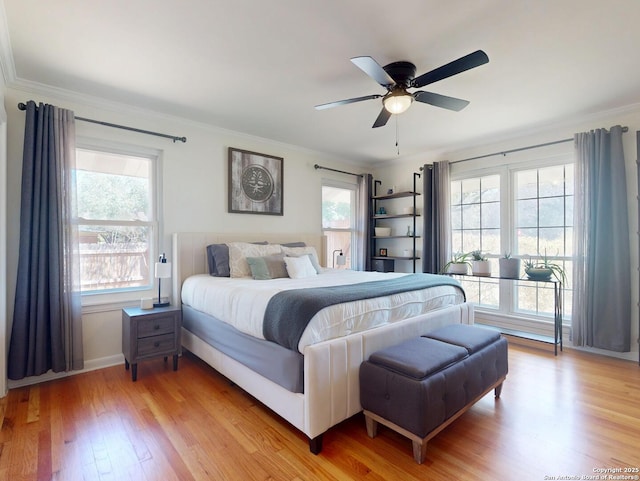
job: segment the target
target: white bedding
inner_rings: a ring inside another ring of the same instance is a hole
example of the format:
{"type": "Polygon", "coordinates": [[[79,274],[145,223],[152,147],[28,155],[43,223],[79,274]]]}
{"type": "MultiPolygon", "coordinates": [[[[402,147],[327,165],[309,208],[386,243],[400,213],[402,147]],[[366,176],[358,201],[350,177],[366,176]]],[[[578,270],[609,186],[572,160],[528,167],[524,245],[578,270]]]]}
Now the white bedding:
{"type": "MultiPolygon", "coordinates": [[[[324,269],[319,275],[298,279],[285,278],[268,280],[255,280],[251,278],[222,278],[204,274],[191,276],[184,281],[182,288],[182,303],[206,313],[232,325],[237,329],[256,338],[264,339],[262,326],[265,311],[270,298],[281,290],[352,284],[402,276],[407,274],[369,272],[331,269],[324,269]]],[[[321,310],[311,319],[298,344],[298,350],[303,353],[306,346],[422,314],[431,310],[464,302],[464,298],[460,290],[450,286],[440,286],[425,289],[335,305],[321,310]]]]}

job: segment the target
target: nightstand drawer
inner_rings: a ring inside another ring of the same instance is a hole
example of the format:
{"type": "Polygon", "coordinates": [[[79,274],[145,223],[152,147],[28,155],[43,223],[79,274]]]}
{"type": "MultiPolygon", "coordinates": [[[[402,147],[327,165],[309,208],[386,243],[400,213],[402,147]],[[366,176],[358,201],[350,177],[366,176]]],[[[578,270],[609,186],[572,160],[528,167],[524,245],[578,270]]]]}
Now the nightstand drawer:
{"type": "Polygon", "coordinates": [[[164,334],[169,334],[174,332],[176,324],[175,320],[173,316],[166,316],[168,317],[163,317],[148,319],[143,318],[138,321],[138,330],[137,337],[142,338],[164,334]]]}
{"type": "Polygon", "coordinates": [[[172,332],[171,334],[162,335],[144,338],[138,341],[138,358],[149,356],[154,356],[166,352],[171,352],[175,350],[175,337],[172,332]]]}

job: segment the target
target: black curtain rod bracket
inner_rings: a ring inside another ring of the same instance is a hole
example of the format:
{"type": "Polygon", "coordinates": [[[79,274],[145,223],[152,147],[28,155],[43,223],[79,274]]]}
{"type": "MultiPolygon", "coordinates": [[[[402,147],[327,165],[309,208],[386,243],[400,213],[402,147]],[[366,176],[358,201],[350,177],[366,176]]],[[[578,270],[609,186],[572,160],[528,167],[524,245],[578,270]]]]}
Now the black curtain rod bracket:
{"type": "Polygon", "coordinates": [[[319,170],[317,169],[327,170],[335,172],[354,176],[358,177],[362,177],[362,174],[358,174],[340,170],[335,169],[321,166],[319,164],[315,164],[313,169],[319,170]]]}
{"type": "MultiPolygon", "coordinates": [[[[178,141],[186,143],[187,138],[183,136],[182,137],[169,135],[151,131],[135,128],[107,122],[75,116],[75,119],[81,121],[97,124],[109,127],[121,129],[135,132],[150,135],[171,139],[175,143],[178,141]]],[[[18,109],[24,111],[26,110],[26,104],[21,102],[18,105],[18,109]]]]}

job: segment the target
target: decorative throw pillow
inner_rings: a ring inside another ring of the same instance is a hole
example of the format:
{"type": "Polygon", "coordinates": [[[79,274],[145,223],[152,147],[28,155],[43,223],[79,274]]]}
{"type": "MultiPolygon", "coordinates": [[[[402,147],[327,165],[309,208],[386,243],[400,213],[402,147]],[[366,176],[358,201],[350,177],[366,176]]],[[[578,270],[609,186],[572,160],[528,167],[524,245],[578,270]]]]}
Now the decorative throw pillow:
{"type": "Polygon", "coordinates": [[[227,277],[230,277],[229,262],[229,252],[227,244],[212,244],[207,246],[207,256],[210,276],[227,277]]]}
{"type": "Polygon", "coordinates": [[[317,275],[317,272],[312,264],[310,255],[303,255],[298,257],[284,257],[284,259],[289,277],[296,279],[299,278],[303,278],[317,275]]]}
{"type": "Polygon", "coordinates": [[[317,252],[313,246],[299,247],[287,247],[283,246],[282,250],[286,256],[295,257],[309,255],[313,267],[318,274],[322,271],[319,263],[317,252]]]}
{"type": "Polygon", "coordinates": [[[306,246],[305,242],[299,241],[300,242],[296,242],[282,243],[281,245],[284,247],[304,247],[306,246]]]}
{"type": "Polygon", "coordinates": [[[269,256],[259,257],[247,257],[247,262],[250,268],[252,277],[257,280],[265,280],[288,277],[288,274],[284,260],[284,253],[269,256]]]}
{"type": "Polygon", "coordinates": [[[241,242],[232,242],[227,244],[229,248],[229,255],[230,277],[234,278],[243,277],[251,277],[251,271],[246,257],[262,257],[277,254],[282,252],[282,247],[279,245],[259,245],[241,242]]]}
{"type": "MultiPolygon", "coordinates": [[[[229,249],[227,244],[212,244],[207,246],[207,256],[209,271],[210,275],[220,277],[230,277],[229,254],[229,249]]],[[[269,243],[266,241],[262,241],[253,243],[251,244],[264,245],[269,243]]]]}

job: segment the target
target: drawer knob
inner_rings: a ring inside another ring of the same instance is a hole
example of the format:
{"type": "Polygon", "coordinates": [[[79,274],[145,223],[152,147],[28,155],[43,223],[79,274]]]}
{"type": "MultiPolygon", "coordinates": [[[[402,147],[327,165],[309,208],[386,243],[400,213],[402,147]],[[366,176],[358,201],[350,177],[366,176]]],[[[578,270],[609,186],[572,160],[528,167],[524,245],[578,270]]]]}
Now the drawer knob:
{"type": "Polygon", "coordinates": [[[154,348],[155,346],[156,348],[160,346],[160,342],[156,341],[154,344],[154,348]]]}
{"type": "Polygon", "coordinates": [[[155,325],[154,326],[154,330],[159,330],[160,328],[161,327],[157,324],[155,325]]]}

